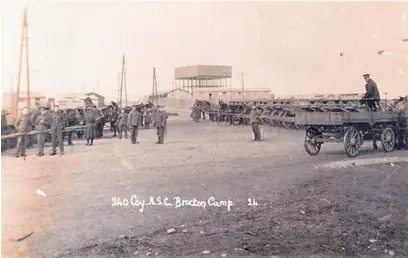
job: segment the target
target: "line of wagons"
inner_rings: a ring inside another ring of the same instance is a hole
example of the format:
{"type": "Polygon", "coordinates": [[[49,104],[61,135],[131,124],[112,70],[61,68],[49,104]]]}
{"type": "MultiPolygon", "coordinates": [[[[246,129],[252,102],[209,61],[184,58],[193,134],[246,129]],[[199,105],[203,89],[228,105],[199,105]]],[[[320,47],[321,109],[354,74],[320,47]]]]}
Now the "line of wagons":
{"type": "MultiPolygon", "coordinates": [[[[350,157],[356,157],[359,153],[365,141],[380,141],[384,152],[392,152],[396,147],[401,148],[408,149],[408,110],[400,112],[392,111],[370,111],[357,100],[277,100],[279,101],[259,102],[250,102],[232,101],[227,104],[223,103],[224,110],[228,110],[227,116],[230,116],[230,123],[249,124],[249,115],[254,105],[260,107],[262,111],[259,117],[262,124],[283,127],[289,129],[305,129],[305,135],[304,146],[307,153],[312,156],[317,155],[320,151],[323,143],[334,142],[343,143],[345,152],[350,157]]],[[[210,110],[209,114],[214,116],[216,111],[210,110]]]]}
{"type": "MultiPolygon", "coordinates": [[[[339,110],[346,111],[362,109],[359,101],[353,100],[275,100],[271,101],[251,101],[247,102],[237,101],[231,101],[228,103],[221,103],[223,114],[221,121],[227,121],[231,124],[240,124],[249,125],[249,115],[254,105],[262,109],[261,113],[259,117],[261,124],[285,128],[288,129],[296,129],[298,130],[305,129],[304,125],[296,123],[295,116],[297,112],[331,112],[339,110]]],[[[207,108],[206,112],[209,114],[210,120],[215,121],[217,111],[213,108],[207,108]]],[[[207,104],[208,107],[212,104],[207,104]]]]}

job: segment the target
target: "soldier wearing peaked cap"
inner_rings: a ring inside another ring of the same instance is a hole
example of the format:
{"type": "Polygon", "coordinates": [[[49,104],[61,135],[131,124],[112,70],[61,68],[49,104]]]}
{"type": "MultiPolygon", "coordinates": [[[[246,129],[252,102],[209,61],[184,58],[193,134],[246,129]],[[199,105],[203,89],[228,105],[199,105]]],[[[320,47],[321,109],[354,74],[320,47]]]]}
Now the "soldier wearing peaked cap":
{"type": "Polygon", "coordinates": [[[51,126],[52,146],[52,150],[50,154],[51,155],[56,155],[56,151],[57,143],[58,143],[61,156],[63,153],[64,155],[63,130],[64,128],[67,123],[67,119],[64,112],[56,105],[54,108],[54,112],[52,118],[51,126]]]}
{"type": "MultiPolygon", "coordinates": [[[[31,118],[29,112],[27,108],[22,109],[22,113],[21,117],[17,120],[16,127],[20,133],[26,133],[30,131],[32,127],[31,118]]],[[[17,158],[21,156],[26,156],[25,150],[26,150],[27,139],[27,135],[23,135],[18,137],[17,142],[17,150],[15,155],[17,158]]]]}
{"type": "Polygon", "coordinates": [[[96,137],[96,132],[95,125],[96,119],[95,112],[92,107],[88,106],[85,110],[84,117],[84,122],[87,127],[85,129],[84,133],[84,137],[87,141],[87,146],[93,145],[94,138],[96,137]]]}
{"type": "Polygon", "coordinates": [[[125,134],[125,139],[127,139],[128,133],[127,123],[128,121],[128,112],[124,109],[122,109],[120,114],[119,115],[116,125],[118,129],[119,137],[119,139],[122,139],[123,131],[125,134]]]}
{"type": "Polygon", "coordinates": [[[44,146],[46,135],[44,132],[50,127],[51,123],[51,117],[48,112],[50,111],[46,110],[43,106],[40,111],[41,112],[39,116],[37,118],[35,122],[36,130],[43,132],[38,134],[37,133],[38,156],[43,156],[44,154],[44,146]]]}
{"type": "Polygon", "coordinates": [[[168,116],[167,112],[163,110],[163,106],[159,106],[159,108],[157,112],[156,110],[155,121],[155,125],[157,130],[158,142],[157,140],[156,144],[163,144],[164,142],[164,137],[167,127],[167,122],[168,116]]]}
{"type": "Polygon", "coordinates": [[[370,74],[364,74],[363,77],[366,82],[365,89],[366,87],[366,92],[361,101],[362,104],[366,104],[372,111],[376,111],[379,106],[380,102],[380,94],[376,83],[370,78],[370,74]]]}
{"type": "Polygon", "coordinates": [[[253,141],[261,141],[261,134],[259,125],[260,121],[259,122],[259,117],[261,113],[261,109],[259,107],[255,107],[251,110],[250,117],[250,122],[252,126],[253,136],[253,141]]]}
{"type": "Polygon", "coordinates": [[[134,144],[138,143],[137,142],[137,138],[139,126],[141,125],[141,122],[143,115],[140,111],[139,105],[133,105],[133,108],[131,112],[129,113],[128,118],[127,125],[128,123],[128,128],[130,128],[131,139],[131,143],[134,144]]]}

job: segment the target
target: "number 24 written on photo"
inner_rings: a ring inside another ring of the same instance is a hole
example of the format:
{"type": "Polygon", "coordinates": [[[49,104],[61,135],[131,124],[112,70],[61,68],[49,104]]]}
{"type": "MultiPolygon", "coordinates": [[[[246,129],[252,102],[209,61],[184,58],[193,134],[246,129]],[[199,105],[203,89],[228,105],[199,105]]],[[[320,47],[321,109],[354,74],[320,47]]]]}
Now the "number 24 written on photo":
{"type": "Polygon", "coordinates": [[[248,206],[258,206],[259,205],[257,201],[253,198],[248,198],[248,206]]]}

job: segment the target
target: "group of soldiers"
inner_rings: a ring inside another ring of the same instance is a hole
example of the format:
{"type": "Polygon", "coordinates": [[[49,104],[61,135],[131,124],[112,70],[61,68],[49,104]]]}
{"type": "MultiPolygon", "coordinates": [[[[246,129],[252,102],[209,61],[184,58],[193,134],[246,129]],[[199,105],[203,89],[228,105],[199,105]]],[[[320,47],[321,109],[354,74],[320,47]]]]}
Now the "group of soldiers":
{"type": "MultiPolygon", "coordinates": [[[[59,147],[60,156],[64,154],[64,130],[68,124],[66,113],[56,105],[52,111],[50,106],[40,107],[40,115],[33,121],[30,113],[28,109],[24,108],[21,115],[16,122],[16,128],[19,133],[27,133],[31,131],[33,127],[39,132],[37,135],[37,141],[38,151],[37,156],[44,156],[44,146],[46,137],[49,132],[51,133],[52,148],[50,155],[57,155],[57,147],[59,147]]],[[[93,142],[97,135],[95,124],[101,117],[100,111],[94,106],[87,106],[84,111],[82,124],[85,125],[84,136],[87,141],[87,146],[93,145],[93,142]]],[[[29,135],[25,134],[17,137],[17,142],[16,157],[26,156],[26,148],[28,136],[29,135]]]]}
{"type": "MultiPolygon", "coordinates": [[[[21,115],[18,119],[15,125],[18,133],[24,133],[17,137],[17,147],[15,155],[17,158],[26,156],[26,148],[29,136],[27,134],[35,127],[36,133],[38,150],[37,156],[44,156],[44,147],[46,136],[51,132],[52,147],[50,155],[56,155],[58,146],[60,155],[64,155],[64,134],[67,128],[67,114],[56,105],[53,110],[48,106],[40,107],[40,113],[34,121],[31,114],[27,107],[23,109],[21,115]]],[[[150,128],[152,121],[157,130],[158,141],[155,144],[164,144],[164,135],[166,131],[168,114],[163,110],[164,106],[159,106],[152,111],[150,110],[143,111],[143,105],[135,105],[129,113],[123,110],[119,116],[117,123],[119,129],[119,138],[122,138],[122,133],[125,132],[125,138],[127,138],[127,131],[130,130],[132,144],[136,144],[139,127],[144,124],[146,128],[150,128]]],[[[103,114],[91,103],[86,102],[83,116],[81,118],[81,125],[84,125],[84,138],[87,141],[86,146],[93,146],[94,140],[98,135],[97,125],[99,120],[103,118],[103,114]]]]}
{"type": "Polygon", "coordinates": [[[137,137],[139,128],[144,126],[148,130],[153,122],[153,127],[156,127],[157,131],[158,140],[156,144],[164,144],[164,137],[167,127],[167,123],[168,115],[166,111],[164,111],[164,106],[158,106],[152,109],[148,108],[144,110],[143,105],[134,105],[131,111],[129,113],[127,109],[122,109],[120,114],[116,123],[119,131],[119,139],[122,139],[123,133],[125,134],[125,138],[127,138],[128,130],[130,130],[131,142],[133,144],[137,144],[137,137]]]}

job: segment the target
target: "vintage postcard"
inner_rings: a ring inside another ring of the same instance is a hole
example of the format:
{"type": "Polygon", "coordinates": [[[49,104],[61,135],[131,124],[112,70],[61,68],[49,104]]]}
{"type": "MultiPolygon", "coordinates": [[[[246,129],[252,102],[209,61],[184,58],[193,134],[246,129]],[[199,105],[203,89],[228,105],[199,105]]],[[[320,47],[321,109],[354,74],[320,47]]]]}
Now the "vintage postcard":
{"type": "Polygon", "coordinates": [[[1,257],[335,257],[408,257],[408,2],[296,1],[125,1],[11,0],[0,3],[1,27],[1,88],[2,92],[1,151],[1,257]]]}

